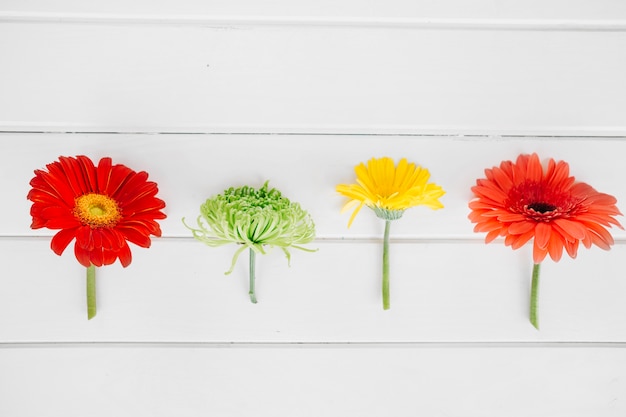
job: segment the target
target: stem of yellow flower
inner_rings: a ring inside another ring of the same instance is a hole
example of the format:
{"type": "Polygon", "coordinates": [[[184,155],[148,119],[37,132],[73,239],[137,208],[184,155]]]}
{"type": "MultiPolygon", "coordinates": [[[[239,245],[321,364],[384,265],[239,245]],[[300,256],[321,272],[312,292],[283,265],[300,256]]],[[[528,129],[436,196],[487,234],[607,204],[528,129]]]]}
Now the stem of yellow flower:
{"type": "Polygon", "coordinates": [[[257,302],[255,291],[255,253],[253,249],[249,247],[249,271],[250,275],[249,280],[249,294],[251,302],[256,304],[257,302]]]}
{"type": "Polygon", "coordinates": [[[96,279],[95,266],[91,264],[87,269],[87,277],[86,275],[87,283],[87,302],[88,316],[88,320],[92,319],[96,314],[96,279]]]}
{"type": "Polygon", "coordinates": [[[532,277],[531,291],[530,308],[530,321],[535,328],[539,331],[538,308],[539,282],[540,268],[540,264],[534,264],[533,268],[532,277]]]}
{"type": "Polygon", "coordinates": [[[388,310],[390,307],[389,275],[389,235],[391,220],[385,220],[384,240],[383,245],[383,279],[382,283],[383,305],[383,310],[388,310]]]}

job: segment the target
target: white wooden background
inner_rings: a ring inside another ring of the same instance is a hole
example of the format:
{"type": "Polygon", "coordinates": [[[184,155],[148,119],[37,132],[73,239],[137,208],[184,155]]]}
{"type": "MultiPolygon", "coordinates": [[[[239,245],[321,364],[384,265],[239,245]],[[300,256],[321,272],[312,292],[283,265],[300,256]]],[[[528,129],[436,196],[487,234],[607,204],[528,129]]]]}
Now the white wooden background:
{"type": "Polygon", "coordinates": [[[541,332],[527,322],[531,250],[513,251],[497,242],[486,246],[467,219],[470,188],[485,169],[527,151],[568,161],[576,178],[618,198],[618,205],[626,212],[626,4],[619,1],[387,1],[383,2],[289,1],[110,1],[95,5],[80,1],[4,1],[0,1],[0,262],[0,416],[417,416],[625,416],[626,408],[626,231],[613,230],[617,242],[611,251],[581,250],[577,259],[543,263],[540,301],[541,332]],[[167,204],[163,232],[150,249],[133,248],[133,263],[126,270],[118,265],[98,269],[98,316],[87,322],[83,270],[70,251],[58,258],[49,248],[50,230],[29,230],[28,182],[35,170],[63,155],[108,156],[136,170],[147,170],[167,204]],[[260,185],[266,180],[311,212],[317,226],[316,254],[294,251],[290,268],[279,250],[257,259],[257,306],[247,299],[246,261],[243,257],[232,275],[225,276],[234,247],[211,249],[191,239],[180,218],[194,219],[204,199],[232,185],[260,185]],[[407,157],[431,170],[432,180],[445,188],[444,210],[412,209],[392,225],[391,266],[392,310],[382,311],[379,288],[382,223],[364,209],[349,230],[334,185],[353,181],[353,166],[374,156],[407,157]]]}

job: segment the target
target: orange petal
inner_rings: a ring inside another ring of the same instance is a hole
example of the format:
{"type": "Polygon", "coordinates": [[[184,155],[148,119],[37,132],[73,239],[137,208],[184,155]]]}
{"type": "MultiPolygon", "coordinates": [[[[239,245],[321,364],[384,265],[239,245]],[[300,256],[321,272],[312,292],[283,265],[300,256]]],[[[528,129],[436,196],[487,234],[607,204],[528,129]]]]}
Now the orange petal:
{"type": "Polygon", "coordinates": [[[548,223],[542,222],[538,222],[535,228],[535,246],[542,249],[546,249],[550,240],[552,232],[552,227],[548,223]]]}
{"type": "Polygon", "coordinates": [[[530,230],[534,230],[536,223],[532,221],[518,221],[520,222],[511,223],[508,228],[508,233],[515,234],[513,235],[518,235],[523,234],[530,231],[530,230]]]}
{"type": "Polygon", "coordinates": [[[562,219],[556,219],[552,222],[561,229],[568,235],[574,239],[566,239],[571,241],[583,239],[587,233],[587,228],[585,228],[583,224],[573,221],[561,218],[562,219]]]}
{"type": "Polygon", "coordinates": [[[552,233],[548,246],[548,251],[553,261],[557,262],[561,259],[563,251],[564,246],[564,242],[561,237],[561,236],[555,233],[552,233]]]}

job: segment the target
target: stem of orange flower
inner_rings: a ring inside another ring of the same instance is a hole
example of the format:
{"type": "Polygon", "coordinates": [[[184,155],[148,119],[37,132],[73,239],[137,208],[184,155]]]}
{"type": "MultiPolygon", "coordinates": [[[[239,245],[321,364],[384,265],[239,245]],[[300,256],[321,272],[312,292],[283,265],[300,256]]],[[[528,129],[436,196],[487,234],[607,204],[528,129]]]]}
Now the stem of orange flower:
{"type": "Polygon", "coordinates": [[[87,269],[87,300],[88,320],[92,319],[96,314],[96,281],[95,266],[91,264],[87,269]]]}
{"type": "Polygon", "coordinates": [[[251,302],[256,304],[257,302],[255,291],[255,253],[253,249],[249,247],[249,268],[250,276],[249,281],[250,279],[249,286],[249,294],[251,302]]]}
{"type": "Polygon", "coordinates": [[[382,283],[383,305],[383,310],[388,310],[390,307],[390,301],[389,278],[389,235],[391,220],[385,220],[385,225],[383,247],[383,278],[382,283]]]}
{"type": "Polygon", "coordinates": [[[531,291],[530,308],[530,321],[535,328],[539,330],[538,308],[539,282],[540,268],[540,264],[534,264],[533,268],[532,277],[531,291]]]}

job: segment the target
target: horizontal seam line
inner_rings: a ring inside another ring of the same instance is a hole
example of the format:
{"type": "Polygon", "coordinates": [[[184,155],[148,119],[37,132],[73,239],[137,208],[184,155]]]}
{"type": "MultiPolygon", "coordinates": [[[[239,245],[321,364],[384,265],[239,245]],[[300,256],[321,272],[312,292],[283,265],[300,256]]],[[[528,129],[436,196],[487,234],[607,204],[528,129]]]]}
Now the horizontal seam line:
{"type": "Polygon", "coordinates": [[[146,14],[142,15],[81,13],[64,12],[54,13],[18,12],[0,12],[0,22],[31,23],[59,23],[63,24],[82,23],[106,24],[147,25],[182,25],[195,26],[208,25],[231,26],[299,26],[306,27],[317,26],[340,27],[430,28],[479,30],[588,31],[626,31],[626,19],[601,20],[581,19],[511,18],[485,17],[463,18],[445,18],[351,17],[339,17],[325,16],[317,17],[295,16],[239,16],[235,15],[219,17],[208,15],[190,15],[146,14]]]}
{"type": "MultiPolygon", "coordinates": [[[[414,243],[484,243],[484,236],[470,237],[444,237],[446,236],[438,237],[427,236],[423,237],[390,237],[390,243],[405,243],[409,244],[414,243]]],[[[318,237],[308,244],[323,243],[379,243],[383,241],[382,235],[379,237],[318,237]]],[[[0,235],[0,240],[34,240],[51,239],[54,235],[0,235]]],[[[157,238],[153,238],[155,242],[161,240],[180,241],[193,241],[196,239],[191,236],[162,236],[157,238]]],[[[614,237],[615,244],[622,244],[626,243],[626,237],[614,237]]],[[[504,238],[497,238],[492,243],[504,242],[504,238]]]]}
{"type": "Polygon", "coordinates": [[[343,136],[366,137],[402,137],[468,139],[492,139],[496,138],[507,139],[542,139],[546,138],[561,139],[609,139],[626,141],[626,135],[618,134],[605,135],[599,134],[580,135],[572,134],[473,134],[451,133],[383,133],[317,132],[307,132],[295,131],[291,132],[273,131],[261,131],[257,132],[241,131],[208,131],[204,132],[188,131],[127,131],[117,130],[105,131],[87,130],[83,131],[79,130],[0,130],[0,134],[33,134],[104,135],[157,135],[220,136],[294,136],[343,136]]]}
{"type": "Polygon", "coordinates": [[[96,348],[100,347],[107,348],[626,348],[626,342],[575,342],[571,341],[523,342],[441,342],[435,341],[413,342],[289,342],[202,342],[178,341],[173,342],[161,341],[81,341],[77,342],[59,341],[52,342],[0,342],[0,349],[15,348],[96,348]]]}

